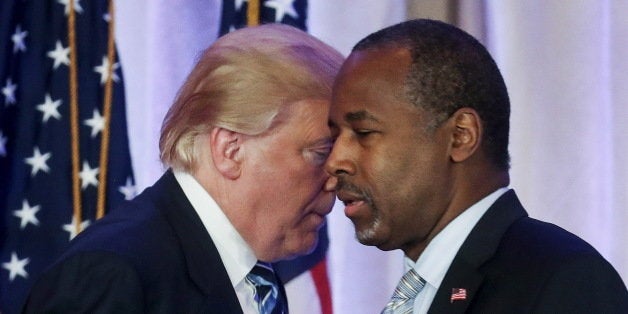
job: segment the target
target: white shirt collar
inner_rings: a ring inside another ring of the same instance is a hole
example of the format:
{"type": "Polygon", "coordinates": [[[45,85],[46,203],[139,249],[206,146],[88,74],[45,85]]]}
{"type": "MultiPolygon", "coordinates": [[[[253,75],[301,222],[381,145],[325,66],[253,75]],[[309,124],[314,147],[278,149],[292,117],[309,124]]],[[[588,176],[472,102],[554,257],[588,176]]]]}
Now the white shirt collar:
{"type": "Polygon", "coordinates": [[[256,264],[257,259],[254,253],[223,212],[215,201],[192,175],[184,172],[174,171],[175,177],[190,202],[196,211],[215,245],[218,251],[231,282],[234,287],[244,281],[245,277],[256,264]]]}
{"type": "Polygon", "coordinates": [[[504,187],[495,191],[487,196],[464,211],[447,225],[444,229],[433,238],[419,258],[416,263],[407,257],[404,258],[406,271],[413,267],[418,272],[421,277],[425,279],[428,284],[438,289],[444,277],[459,249],[473,228],[488,209],[498,198],[509,189],[504,187]]]}

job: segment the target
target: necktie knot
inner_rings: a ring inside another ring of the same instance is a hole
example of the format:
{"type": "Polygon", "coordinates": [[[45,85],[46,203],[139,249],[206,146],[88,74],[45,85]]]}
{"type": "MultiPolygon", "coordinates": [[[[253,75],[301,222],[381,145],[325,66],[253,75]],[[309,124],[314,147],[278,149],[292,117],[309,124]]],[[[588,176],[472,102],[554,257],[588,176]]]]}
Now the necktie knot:
{"type": "Polygon", "coordinates": [[[249,273],[246,277],[246,281],[255,288],[254,296],[260,314],[277,314],[288,313],[284,308],[285,304],[282,300],[282,296],[279,290],[278,281],[275,272],[270,264],[262,262],[258,262],[249,273]]]}
{"type": "Polygon", "coordinates": [[[419,275],[413,268],[402,277],[393,294],[390,301],[382,312],[382,314],[401,313],[412,313],[413,301],[426,284],[426,281],[422,278],[419,275]]]}

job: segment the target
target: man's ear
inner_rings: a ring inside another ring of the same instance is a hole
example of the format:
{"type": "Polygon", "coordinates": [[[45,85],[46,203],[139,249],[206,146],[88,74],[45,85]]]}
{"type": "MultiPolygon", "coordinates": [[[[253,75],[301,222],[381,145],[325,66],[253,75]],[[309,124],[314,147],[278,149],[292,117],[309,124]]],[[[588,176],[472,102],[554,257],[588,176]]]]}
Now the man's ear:
{"type": "Polygon", "coordinates": [[[475,153],[480,147],[482,140],[482,124],[479,114],[474,109],[465,107],[457,110],[450,118],[453,123],[453,131],[451,151],[451,157],[454,162],[461,162],[467,159],[475,153]]]}
{"type": "Polygon", "coordinates": [[[234,180],[240,176],[241,170],[241,152],[240,150],[242,142],[241,134],[233,131],[218,127],[216,127],[211,130],[210,135],[211,155],[216,169],[225,177],[229,179],[234,180]]]}

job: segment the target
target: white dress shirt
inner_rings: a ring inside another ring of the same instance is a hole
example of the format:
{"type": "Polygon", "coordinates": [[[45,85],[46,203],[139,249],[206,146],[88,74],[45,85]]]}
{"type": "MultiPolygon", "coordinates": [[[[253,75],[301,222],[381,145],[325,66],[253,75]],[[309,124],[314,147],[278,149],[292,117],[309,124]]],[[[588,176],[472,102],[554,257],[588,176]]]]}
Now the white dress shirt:
{"type": "Polygon", "coordinates": [[[202,222],[212,239],[217,249],[230,280],[235,290],[241,306],[245,314],[259,314],[257,306],[254,300],[254,288],[245,282],[245,278],[257,262],[257,258],[252,250],[235,228],[219,207],[215,201],[199,183],[189,174],[182,172],[175,171],[174,174],[176,179],[183,190],[186,196],[199,216],[202,222]]]}
{"type": "Polygon", "coordinates": [[[495,191],[470,207],[453,220],[439,233],[432,240],[418,259],[416,263],[407,257],[404,258],[405,271],[414,268],[420,276],[426,280],[426,285],[416,298],[414,302],[413,314],[427,313],[431,305],[437,291],[443,281],[444,277],[459,249],[473,228],[488,209],[496,200],[509,189],[505,187],[495,191]]]}

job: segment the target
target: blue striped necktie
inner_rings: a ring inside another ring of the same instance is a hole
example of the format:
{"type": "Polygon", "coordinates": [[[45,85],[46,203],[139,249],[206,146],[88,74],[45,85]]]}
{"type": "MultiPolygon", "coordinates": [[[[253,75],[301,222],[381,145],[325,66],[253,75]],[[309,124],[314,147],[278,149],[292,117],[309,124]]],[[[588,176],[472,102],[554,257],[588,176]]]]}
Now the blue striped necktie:
{"type": "Polygon", "coordinates": [[[414,300],[418,294],[423,288],[426,282],[423,278],[421,278],[415,270],[412,269],[403,276],[395,290],[391,299],[384,309],[380,314],[408,314],[413,312],[413,308],[414,300]]]}
{"type": "Polygon", "coordinates": [[[279,290],[277,277],[271,265],[260,261],[258,261],[251,271],[246,277],[246,281],[255,288],[255,292],[254,297],[260,314],[288,314],[288,311],[286,307],[286,302],[284,302],[282,293],[279,290]]]}

